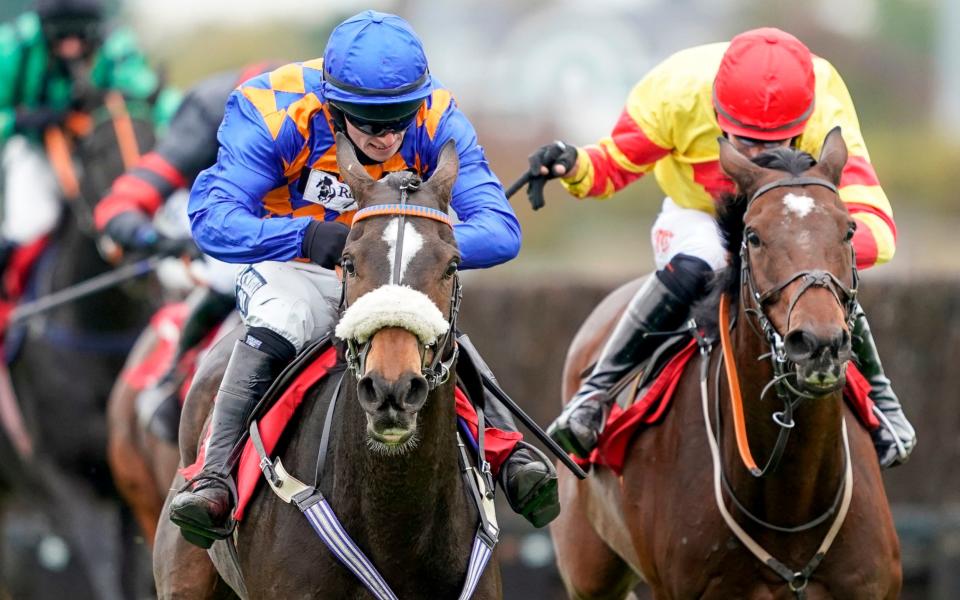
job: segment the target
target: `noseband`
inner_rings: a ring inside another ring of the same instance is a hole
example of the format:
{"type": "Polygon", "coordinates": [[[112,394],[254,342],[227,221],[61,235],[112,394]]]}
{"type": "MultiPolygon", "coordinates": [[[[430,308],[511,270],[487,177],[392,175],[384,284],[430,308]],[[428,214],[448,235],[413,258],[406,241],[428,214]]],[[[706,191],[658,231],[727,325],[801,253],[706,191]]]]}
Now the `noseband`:
{"type": "MultiPolygon", "coordinates": [[[[453,223],[449,215],[439,210],[407,203],[408,195],[417,191],[421,183],[420,177],[409,175],[400,182],[400,203],[371,206],[360,210],[354,215],[353,225],[365,219],[380,216],[394,216],[399,218],[391,283],[400,284],[405,223],[407,217],[423,218],[441,222],[452,228],[453,223]]],[[[421,348],[421,372],[431,391],[449,380],[450,370],[458,355],[458,347],[455,342],[457,319],[462,298],[462,286],[458,276],[455,272],[453,278],[448,316],[449,327],[441,339],[428,344],[418,343],[421,348]],[[433,350],[432,359],[427,360],[427,350],[433,350]],[[443,356],[448,353],[449,357],[444,361],[443,356]]],[[[372,337],[359,345],[356,339],[346,339],[346,361],[358,381],[364,376],[365,363],[372,341],[372,337]]],[[[345,311],[348,307],[346,300],[347,276],[346,269],[342,269],[341,309],[345,311]]]]}

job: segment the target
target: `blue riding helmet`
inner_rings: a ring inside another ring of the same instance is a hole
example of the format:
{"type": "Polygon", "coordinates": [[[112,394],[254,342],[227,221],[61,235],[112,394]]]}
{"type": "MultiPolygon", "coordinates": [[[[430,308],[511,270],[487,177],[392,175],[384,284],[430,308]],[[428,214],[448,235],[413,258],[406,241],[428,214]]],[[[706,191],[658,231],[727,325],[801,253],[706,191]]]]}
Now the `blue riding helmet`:
{"type": "Polygon", "coordinates": [[[334,29],[328,41],[323,58],[324,79],[323,92],[326,99],[346,114],[368,121],[381,122],[396,121],[408,117],[433,92],[433,85],[422,43],[409,24],[403,19],[395,15],[367,10],[348,19],[334,29]]]}

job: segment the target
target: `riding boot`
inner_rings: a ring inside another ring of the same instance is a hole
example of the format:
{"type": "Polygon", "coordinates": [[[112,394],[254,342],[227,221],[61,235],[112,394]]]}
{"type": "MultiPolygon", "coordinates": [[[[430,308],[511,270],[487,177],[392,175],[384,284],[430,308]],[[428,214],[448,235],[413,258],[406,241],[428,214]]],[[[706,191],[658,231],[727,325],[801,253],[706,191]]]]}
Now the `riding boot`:
{"type": "Polygon", "coordinates": [[[854,358],[859,369],[869,382],[871,389],[869,396],[874,401],[874,411],[880,422],[880,426],[871,432],[881,468],[887,468],[905,463],[917,442],[915,430],[906,418],[899,400],[892,389],[890,380],[885,375],[875,343],[867,319],[862,309],[858,304],[852,337],[854,358]]]}
{"type": "Polygon", "coordinates": [[[140,420],[151,433],[160,439],[176,444],[179,426],[180,412],[180,391],[182,380],[180,369],[183,356],[195,346],[201,343],[206,336],[224,321],[235,306],[235,296],[222,294],[207,287],[190,309],[184,323],[175,354],[167,371],[150,387],[142,391],[137,400],[137,410],[140,420]]]}
{"type": "Polygon", "coordinates": [[[242,341],[236,341],[214,404],[202,470],[193,480],[191,485],[176,495],[170,504],[170,519],[181,528],[184,536],[190,542],[203,547],[209,547],[215,539],[222,539],[230,534],[226,526],[234,500],[229,481],[230,475],[228,462],[232,450],[243,432],[250,413],[286,363],[242,341]]]}
{"type": "MultiPolygon", "coordinates": [[[[545,526],[559,514],[560,509],[557,487],[557,474],[552,464],[546,456],[532,445],[520,441],[501,467],[498,478],[510,507],[537,528],[545,526]]],[[[509,409],[486,387],[491,386],[499,390],[499,385],[493,373],[467,335],[461,334],[458,338],[458,344],[461,350],[460,362],[468,360],[481,380],[484,400],[483,410],[486,421],[490,426],[506,431],[517,432],[518,428],[509,409]]]]}
{"type": "Polygon", "coordinates": [[[689,313],[689,303],[682,300],[655,275],[650,276],[634,296],[609,339],[592,371],[556,420],[550,425],[547,432],[560,446],[582,458],[587,458],[595,447],[614,399],[606,392],[628,374],[632,368],[648,357],[663,340],[658,337],[647,337],[647,333],[672,331],[683,323],[689,313]]]}

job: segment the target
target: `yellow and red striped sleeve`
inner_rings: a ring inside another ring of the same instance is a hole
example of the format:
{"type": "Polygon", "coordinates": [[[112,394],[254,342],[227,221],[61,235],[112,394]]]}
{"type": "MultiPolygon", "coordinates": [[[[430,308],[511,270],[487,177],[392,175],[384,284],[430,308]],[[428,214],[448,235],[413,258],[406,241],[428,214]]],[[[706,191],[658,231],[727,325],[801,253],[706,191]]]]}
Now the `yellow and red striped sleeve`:
{"type": "Polygon", "coordinates": [[[858,227],[853,239],[858,268],[863,269],[890,261],[895,253],[897,232],[890,203],[882,188],[869,156],[851,97],[841,77],[830,63],[819,57],[815,59],[817,82],[816,108],[804,133],[805,140],[817,147],[810,153],[818,157],[823,140],[832,127],[839,125],[848,150],[848,160],[842,173],[839,188],[840,196],[858,227]]]}
{"type": "Polygon", "coordinates": [[[594,145],[579,148],[577,169],[571,176],[562,180],[563,185],[573,195],[579,198],[588,196],[606,198],[650,171],[656,162],[671,151],[673,145],[657,130],[663,127],[664,115],[658,114],[656,108],[663,105],[656,99],[657,87],[654,82],[658,73],[653,72],[635,86],[628,97],[626,105],[611,134],[594,145]]]}

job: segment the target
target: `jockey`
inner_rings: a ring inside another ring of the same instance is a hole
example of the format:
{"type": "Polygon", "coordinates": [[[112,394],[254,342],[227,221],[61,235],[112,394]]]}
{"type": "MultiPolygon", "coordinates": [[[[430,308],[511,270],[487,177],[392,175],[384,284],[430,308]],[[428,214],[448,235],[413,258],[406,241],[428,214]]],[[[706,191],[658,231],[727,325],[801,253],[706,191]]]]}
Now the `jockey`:
{"type": "MultiPolygon", "coordinates": [[[[246,264],[237,279],[237,304],[247,328],[245,338],[235,344],[214,406],[202,472],[190,487],[171,500],[170,518],[183,528],[208,531],[224,526],[231,512],[231,496],[225,484],[227,456],[241,434],[251,410],[283,368],[310,342],[330,334],[337,318],[341,290],[336,271],[357,205],[338,173],[334,133],[345,132],[371,177],[409,169],[427,179],[445,141],[455,140],[461,166],[450,203],[461,222],[454,226],[464,268],[486,268],[515,258],[520,246],[520,227],[497,178],[491,173],[473,128],[444,87],[430,74],[421,42],[406,21],[393,15],[367,10],[344,21],[333,30],[322,58],[287,65],[246,83],[230,96],[219,135],[220,147],[217,164],[200,174],[190,196],[189,211],[195,240],[203,251],[225,262],[246,264]]],[[[547,460],[524,444],[504,464],[498,477],[512,508],[540,527],[559,513],[555,472],[547,460]]],[[[485,411],[492,426],[517,431],[511,417],[500,404],[488,399],[485,411]]],[[[460,336],[461,359],[471,359],[482,373],[485,366],[467,339],[460,336]]]]}
{"type": "MultiPolygon", "coordinates": [[[[167,130],[152,151],[142,156],[135,166],[115,180],[109,192],[98,204],[93,215],[96,228],[127,252],[156,252],[166,241],[153,225],[152,217],[175,191],[190,188],[199,172],[215,163],[218,149],[217,131],[223,118],[226,99],[237,86],[255,76],[278,67],[281,63],[259,62],[240,69],[215,74],[194,85],[185,95],[167,130]]],[[[158,397],[148,404],[154,413],[147,416],[150,429],[164,439],[176,443],[180,409],[176,386],[176,368],[185,352],[197,344],[234,309],[236,266],[205,257],[207,287],[189,310],[170,369],[144,394],[154,394],[158,397]]]]}
{"type": "Polygon", "coordinates": [[[125,28],[106,34],[101,0],[36,0],[34,12],[25,13],[11,23],[0,25],[0,142],[3,146],[2,159],[3,181],[3,216],[0,225],[0,268],[13,247],[37,240],[54,229],[60,214],[60,190],[39,142],[47,127],[63,125],[71,112],[91,109],[106,90],[117,90],[127,98],[152,103],[156,123],[166,123],[178,101],[177,93],[161,89],[158,76],[150,69],[131,32],[125,28]]]}
{"type": "MultiPolygon", "coordinates": [[[[891,208],[869,160],[852,101],[840,75],[827,60],[813,55],[798,39],[778,29],[764,28],[744,32],[727,43],[705,45],[678,52],[657,66],[635,86],[611,135],[595,145],[579,148],[560,142],[544,145],[530,156],[531,176],[537,177],[530,194],[542,194],[543,180],[560,176],[565,188],[576,197],[607,197],[652,170],[666,197],[651,233],[657,270],[634,296],[589,376],[548,432],[569,451],[585,458],[595,446],[613,399],[605,392],[659,344],[659,338],[643,336],[646,332],[674,330],[686,320],[690,305],[702,295],[711,272],[727,265],[724,247],[714,223],[714,201],[733,190],[733,184],[719,169],[717,136],[724,135],[742,153],[752,158],[765,150],[790,145],[818,157],[826,133],[839,124],[849,153],[838,192],[858,226],[853,241],[859,270],[888,261],[894,253],[896,231],[891,208]]],[[[871,433],[882,467],[905,462],[917,439],[883,370],[866,318],[860,308],[852,336],[856,363],[869,381],[882,426],[871,433]]]]}

